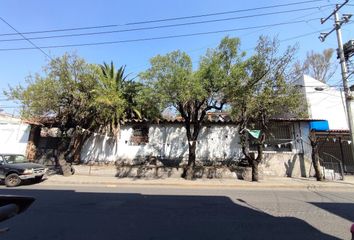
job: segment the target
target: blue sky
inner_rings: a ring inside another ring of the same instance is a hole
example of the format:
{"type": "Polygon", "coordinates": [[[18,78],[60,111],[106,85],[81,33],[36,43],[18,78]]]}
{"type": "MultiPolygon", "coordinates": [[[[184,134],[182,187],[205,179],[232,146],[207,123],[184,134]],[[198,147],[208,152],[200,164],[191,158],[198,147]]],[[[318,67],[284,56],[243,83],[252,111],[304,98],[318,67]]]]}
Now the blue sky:
{"type": "MultiPolygon", "coordinates": [[[[327,48],[338,48],[334,32],[323,44],[318,40],[319,32],[302,37],[294,38],[312,32],[317,32],[333,26],[333,19],[328,20],[325,25],[320,24],[320,17],[326,17],[333,11],[335,4],[345,1],[326,0],[283,7],[275,7],[213,16],[144,24],[128,25],[132,23],[179,17],[190,16],[264,7],[290,3],[302,2],[306,0],[272,1],[190,0],[168,1],[159,0],[141,1],[134,0],[126,1],[102,0],[58,0],[54,1],[42,0],[2,0],[0,4],[0,16],[20,32],[25,32],[109,25],[119,26],[87,30],[31,34],[25,34],[27,38],[58,35],[122,30],[127,29],[204,21],[253,15],[253,17],[174,27],[86,36],[44,39],[32,39],[34,43],[39,47],[140,39],[161,37],[253,27],[298,21],[303,21],[300,23],[235,31],[196,36],[92,46],[56,48],[42,48],[50,57],[57,57],[67,52],[75,52],[89,62],[99,64],[112,61],[117,65],[127,65],[127,72],[135,75],[147,68],[150,58],[158,54],[164,54],[177,49],[187,52],[192,58],[196,66],[199,58],[208,48],[215,47],[224,36],[239,37],[241,41],[241,48],[251,54],[259,35],[277,36],[282,41],[280,46],[284,49],[288,45],[299,44],[298,60],[303,60],[307,52],[312,50],[319,52],[327,48]],[[274,13],[287,10],[287,13],[274,13]],[[264,16],[269,13],[273,15],[264,16]]],[[[11,35],[5,36],[1,34],[16,33],[4,23],[0,21],[0,108],[10,113],[18,113],[13,102],[5,101],[2,92],[9,85],[24,84],[24,79],[30,74],[41,72],[43,66],[48,63],[48,58],[39,50],[2,51],[5,49],[14,48],[32,47],[27,41],[1,41],[22,38],[18,35],[11,35]]],[[[354,39],[353,25],[349,24],[343,26],[343,42],[354,39]]],[[[353,13],[354,8],[350,3],[341,10],[341,13],[353,13]]],[[[336,74],[331,83],[336,84],[340,83],[340,75],[336,74]]]]}

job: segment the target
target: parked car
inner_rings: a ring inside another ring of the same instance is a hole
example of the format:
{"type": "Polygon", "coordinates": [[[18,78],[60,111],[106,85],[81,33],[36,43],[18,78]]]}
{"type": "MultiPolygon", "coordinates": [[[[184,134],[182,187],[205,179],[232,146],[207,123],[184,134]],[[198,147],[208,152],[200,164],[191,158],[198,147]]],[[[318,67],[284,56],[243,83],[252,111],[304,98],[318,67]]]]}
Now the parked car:
{"type": "Polygon", "coordinates": [[[20,154],[0,154],[0,180],[4,180],[6,187],[14,187],[20,185],[22,181],[28,179],[33,180],[37,182],[41,181],[47,169],[43,165],[29,162],[26,157],[20,154]]]}

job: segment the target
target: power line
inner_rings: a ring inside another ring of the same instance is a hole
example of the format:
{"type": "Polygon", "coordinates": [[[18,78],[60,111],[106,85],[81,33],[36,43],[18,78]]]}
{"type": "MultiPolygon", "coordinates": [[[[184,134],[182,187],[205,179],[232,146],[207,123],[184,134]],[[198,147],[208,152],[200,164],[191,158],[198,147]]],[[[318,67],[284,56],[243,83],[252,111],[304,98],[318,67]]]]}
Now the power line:
{"type": "MultiPolygon", "coordinates": [[[[177,38],[196,36],[213,34],[229,32],[240,31],[260,28],[287,25],[300,23],[317,20],[319,19],[315,18],[313,19],[294,21],[279,23],[264,25],[247,27],[239,28],[228,29],[215,31],[201,32],[187,34],[173,35],[146,38],[132,39],[113,41],[86,43],[70,44],[62,45],[42,46],[40,47],[44,49],[49,48],[57,48],[72,47],[89,46],[104,45],[124,43],[137,42],[168,39],[177,38]]],[[[0,51],[6,51],[27,50],[31,50],[36,48],[26,47],[21,47],[19,48],[0,48],[0,51]]]]}
{"type": "MultiPolygon", "coordinates": [[[[284,42],[289,41],[307,36],[314,35],[312,34],[317,34],[323,31],[327,31],[329,29],[323,29],[321,30],[320,30],[303,34],[294,36],[292,37],[281,40],[278,41],[280,42],[284,42]]],[[[215,45],[219,42],[214,42],[213,44],[209,44],[203,47],[200,47],[196,49],[192,49],[188,51],[185,51],[189,53],[207,49],[207,48],[215,45]]],[[[299,20],[297,19],[302,19],[306,17],[311,16],[316,13],[318,12],[316,11],[317,12],[312,12],[302,16],[290,19],[292,21],[299,20]]],[[[246,36],[255,33],[259,33],[259,30],[256,30],[249,33],[244,34],[239,36],[240,37],[246,36]]],[[[138,66],[140,67],[134,67],[134,69],[136,69],[141,67],[145,67],[148,65],[146,64],[142,65],[138,66]]],[[[260,30],[262,31],[272,28],[273,27],[266,27],[262,29],[260,30]]],[[[248,51],[253,49],[254,48],[251,48],[247,49],[242,50],[244,51],[248,51]]],[[[193,61],[193,65],[195,63],[197,63],[197,61],[193,61]]]]}
{"type": "Polygon", "coordinates": [[[47,53],[35,44],[30,40],[28,39],[21,33],[4,19],[1,16],[0,19],[2,21],[16,32],[20,35],[27,41],[37,49],[39,50],[50,59],[53,60],[47,53]]]}
{"type": "MultiPolygon", "coordinates": [[[[271,5],[260,7],[254,8],[242,9],[230,11],[218,12],[205,14],[186,16],[170,18],[158,19],[142,21],[130,22],[123,24],[100,25],[95,26],[91,26],[71,28],[58,29],[44,30],[36,31],[22,32],[22,34],[37,34],[44,33],[59,32],[70,31],[85,30],[103,28],[107,28],[123,26],[140,25],[144,24],[164,22],[180,20],[199,18],[206,17],[222,15],[226,15],[228,14],[245,12],[275,8],[284,7],[312,3],[318,2],[322,2],[325,0],[311,0],[309,1],[305,1],[289,3],[285,4],[271,5]]],[[[1,36],[5,36],[18,35],[18,33],[4,33],[0,35],[1,36]]],[[[315,7],[319,9],[322,7],[315,7]]]]}
{"type": "MultiPolygon", "coordinates": [[[[235,17],[218,19],[209,20],[174,24],[145,27],[118,30],[106,31],[95,32],[83,33],[70,34],[58,35],[47,36],[35,37],[26,38],[31,40],[46,39],[58,38],[73,37],[83,36],[96,35],[116,33],[129,32],[135,31],[148,30],[166,28],[185,26],[196,25],[201,24],[218,22],[234,20],[241,19],[259,17],[280,14],[311,10],[329,6],[332,5],[325,5],[318,7],[314,7],[295,9],[283,11],[271,12],[267,13],[259,14],[248,15],[235,17]]],[[[5,42],[22,41],[26,39],[20,38],[15,38],[11,39],[4,39],[0,40],[0,42],[5,42]]]]}
{"type": "Polygon", "coordinates": [[[292,2],[294,3],[281,4],[270,6],[266,6],[254,8],[243,9],[230,11],[214,13],[198,15],[172,18],[161,19],[144,21],[131,23],[126,24],[126,25],[130,25],[143,24],[161,22],[178,20],[194,18],[207,17],[211,16],[228,14],[235,13],[245,12],[258,10],[262,10],[272,8],[283,7],[297,5],[309,3],[319,2],[324,0],[310,0],[312,1],[292,2]]]}
{"type": "Polygon", "coordinates": [[[304,37],[319,33],[323,31],[329,30],[328,29],[327,27],[326,29],[322,29],[317,31],[310,32],[303,34],[288,38],[280,40],[280,42],[290,41],[293,40],[304,37]]]}
{"type": "MultiPolygon", "coordinates": [[[[113,25],[107,25],[89,26],[85,27],[67,28],[60,29],[44,30],[36,31],[22,32],[22,34],[27,34],[25,35],[32,34],[39,34],[44,33],[59,32],[74,31],[83,30],[96,29],[105,28],[109,28],[121,26],[125,26],[123,25],[111,24],[113,25]]],[[[19,35],[16,33],[2,33],[4,34],[0,34],[0,36],[8,36],[19,35]]]]}

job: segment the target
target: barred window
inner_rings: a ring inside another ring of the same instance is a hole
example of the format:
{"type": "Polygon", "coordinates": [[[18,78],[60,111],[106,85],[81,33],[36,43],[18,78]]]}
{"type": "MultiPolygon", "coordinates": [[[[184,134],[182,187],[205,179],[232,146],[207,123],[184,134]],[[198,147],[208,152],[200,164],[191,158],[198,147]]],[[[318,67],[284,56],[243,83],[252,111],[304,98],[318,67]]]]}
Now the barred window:
{"type": "MultiPolygon", "coordinates": [[[[291,151],[292,149],[292,140],[293,142],[292,135],[292,128],[290,123],[275,122],[269,127],[269,131],[266,135],[266,139],[264,145],[264,150],[267,151],[291,151]]],[[[256,143],[255,145],[256,140],[251,138],[250,136],[251,139],[250,150],[256,150],[256,143]]]]}
{"type": "Polygon", "coordinates": [[[149,128],[146,126],[134,126],[133,128],[133,132],[131,138],[131,144],[134,145],[144,145],[148,143],[149,142],[149,138],[148,134],[149,132],[149,128]]]}

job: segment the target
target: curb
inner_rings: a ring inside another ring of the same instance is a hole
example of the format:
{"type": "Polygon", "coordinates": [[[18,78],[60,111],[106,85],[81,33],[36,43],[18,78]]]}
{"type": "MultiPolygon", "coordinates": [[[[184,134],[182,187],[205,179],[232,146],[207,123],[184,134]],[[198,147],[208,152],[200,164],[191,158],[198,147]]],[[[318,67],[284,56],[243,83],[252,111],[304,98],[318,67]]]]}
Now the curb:
{"type": "MultiPolygon", "coordinates": [[[[331,183],[326,185],[326,183],[320,184],[305,184],[293,183],[289,182],[281,184],[281,183],[254,182],[238,182],[234,183],[230,182],[221,183],[217,182],[203,182],[189,181],[183,182],[181,179],[181,182],[171,182],[162,180],[159,182],[153,179],[151,179],[154,182],[150,182],[150,179],[143,180],[136,180],[136,182],[132,179],[126,178],[131,181],[119,181],[119,178],[115,181],[110,180],[104,181],[99,180],[100,177],[95,177],[95,181],[88,181],[81,179],[65,179],[61,180],[55,179],[51,179],[49,176],[43,183],[43,185],[83,185],[117,187],[121,186],[128,187],[126,186],[135,187],[143,186],[162,187],[176,187],[193,188],[197,187],[208,188],[232,188],[265,189],[275,188],[280,189],[306,189],[310,190],[329,189],[354,190],[354,185],[339,185],[340,183],[335,184],[331,183]]],[[[69,176],[64,178],[70,178],[69,176]]]]}

